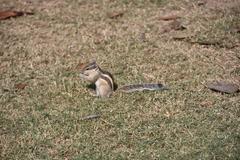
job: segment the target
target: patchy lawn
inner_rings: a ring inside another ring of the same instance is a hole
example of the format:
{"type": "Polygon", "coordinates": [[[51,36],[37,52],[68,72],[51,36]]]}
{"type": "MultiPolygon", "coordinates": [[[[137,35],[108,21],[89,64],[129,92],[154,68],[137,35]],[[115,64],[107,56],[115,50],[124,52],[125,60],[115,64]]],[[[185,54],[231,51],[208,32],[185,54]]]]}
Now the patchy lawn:
{"type": "Polygon", "coordinates": [[[28,15],[0,21],[0,141],[1,159],[239,159],[240,155],[240,98],[239,93],[231,94],[223,94],[210,91],[204,85],[207,81],[216,80],[225,80],[240,85],[240,3],[236,0],[214,0],[210,2],[197,0],[192,1],[162,0],[67,0],[62,1],[54,0],[22,0],[17,1],[1,0],[0,10],[32,11],[35,15],[28,15]],[[155,82],[160,82],[169,86],[170,90],[159,92],[145,92],[128,94],[117,92],[109,99],[101,99],[90,95],[86,87],[87,83],[81,81],[75,68],[78,63],[96,59],[101,67],[111,72],[114,76],[119,86],[132,83],[155,82]],[[93,114],[101,114],[99,119],[82,121],[81,118],[93,114]],[[177,20],[164,21],[161,17],[170,15],[177,20]]]}

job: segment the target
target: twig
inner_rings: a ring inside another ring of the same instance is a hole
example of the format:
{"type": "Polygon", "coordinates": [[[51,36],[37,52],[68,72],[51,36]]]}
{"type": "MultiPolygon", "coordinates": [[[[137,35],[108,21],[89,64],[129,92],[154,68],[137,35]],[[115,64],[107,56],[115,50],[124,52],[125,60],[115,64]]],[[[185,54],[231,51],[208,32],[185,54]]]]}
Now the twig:
{"type": "Polygon", "coordinates": [[[81,118],[81,120],[88,120],[100,118],[100,115],[96,114],[91,114],[93,115],[89,115],[81,118]]]}

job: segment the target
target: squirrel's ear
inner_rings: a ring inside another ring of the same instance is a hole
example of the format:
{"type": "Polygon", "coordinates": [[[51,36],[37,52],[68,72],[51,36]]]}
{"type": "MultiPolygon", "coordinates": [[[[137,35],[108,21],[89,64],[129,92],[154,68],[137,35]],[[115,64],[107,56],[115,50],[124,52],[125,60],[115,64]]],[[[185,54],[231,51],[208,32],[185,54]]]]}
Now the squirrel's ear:
{"type": "Polygon", "coordinates": [[[96,60],[94,59],[89,62],[92,64],[96,64],[96,60]]]}
{"type": "Polygon", "coordinates": [[[98,66],[95,60],[93,60],[89,62],[88,65],[89,66],[93,66],[98,67],[98,66]]]}

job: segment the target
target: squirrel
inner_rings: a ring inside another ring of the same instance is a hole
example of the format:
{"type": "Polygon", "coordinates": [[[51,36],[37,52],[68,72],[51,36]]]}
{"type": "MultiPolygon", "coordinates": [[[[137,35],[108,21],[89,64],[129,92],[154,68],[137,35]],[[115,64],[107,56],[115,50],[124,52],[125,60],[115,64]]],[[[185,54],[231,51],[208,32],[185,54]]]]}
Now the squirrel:
{"type": "Polygon", "coordinates": [[[164,90],[168,89],[167,87],[162,85],[163,84],[155,83],[134,84],[126,85],[122,86],[117,89],[117,84],[116,84],[112,75],[112,74],[107,71],[102,70],[97,64],[96,61],[92,61],[94,62],[84,63],[80,63],[77,68],[80,70],[80,77],[84,80],[90,82],[91,84],[95,84],[96,92],[96,96],[103,97],[110,97],[115,90],[117,90],[128,93],[137,91],[150,90],[164,90]]]}

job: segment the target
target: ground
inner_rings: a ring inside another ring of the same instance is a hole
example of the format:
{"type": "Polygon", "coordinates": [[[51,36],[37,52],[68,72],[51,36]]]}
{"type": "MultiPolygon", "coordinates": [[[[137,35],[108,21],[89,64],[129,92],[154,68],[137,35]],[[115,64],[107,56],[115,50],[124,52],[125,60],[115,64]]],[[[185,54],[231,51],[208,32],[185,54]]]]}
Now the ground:
{"type": "Polygon", "coordinates": [[[211,91],[204,86],[208,81],[221,80],[240,84],[240,4],[238,0],[214,0],[210,1],[198,0],[121,0],[51,0],[47,1],[39,0],[1,0],[0,11],[6,10],[29,11],[35,14],[0,21],[0,141],[1,159],[240,159],[240,110],[239,106],[240,98],[239,93],[231,94],[223,94],[211,91]],[[119,86],[126,84],[150,82],[159,82],[167,86],[171,89],[161,92],[144,92],[128,94],[117,92],[109,99],[101,99],[90,95],[86,83],[80,79],[76,67],[79,62],[84,62],[95,59],[101,67],[113,74],[119,86]],[[181,27],[171,27],[172,21],[165,21],[160,18],[167,15],[176,15],[180,17],[177,21],[181,27]],[[90,120],[81,120],[81,118],[92,114],[100,114],[101,118],[90,120]]]}

